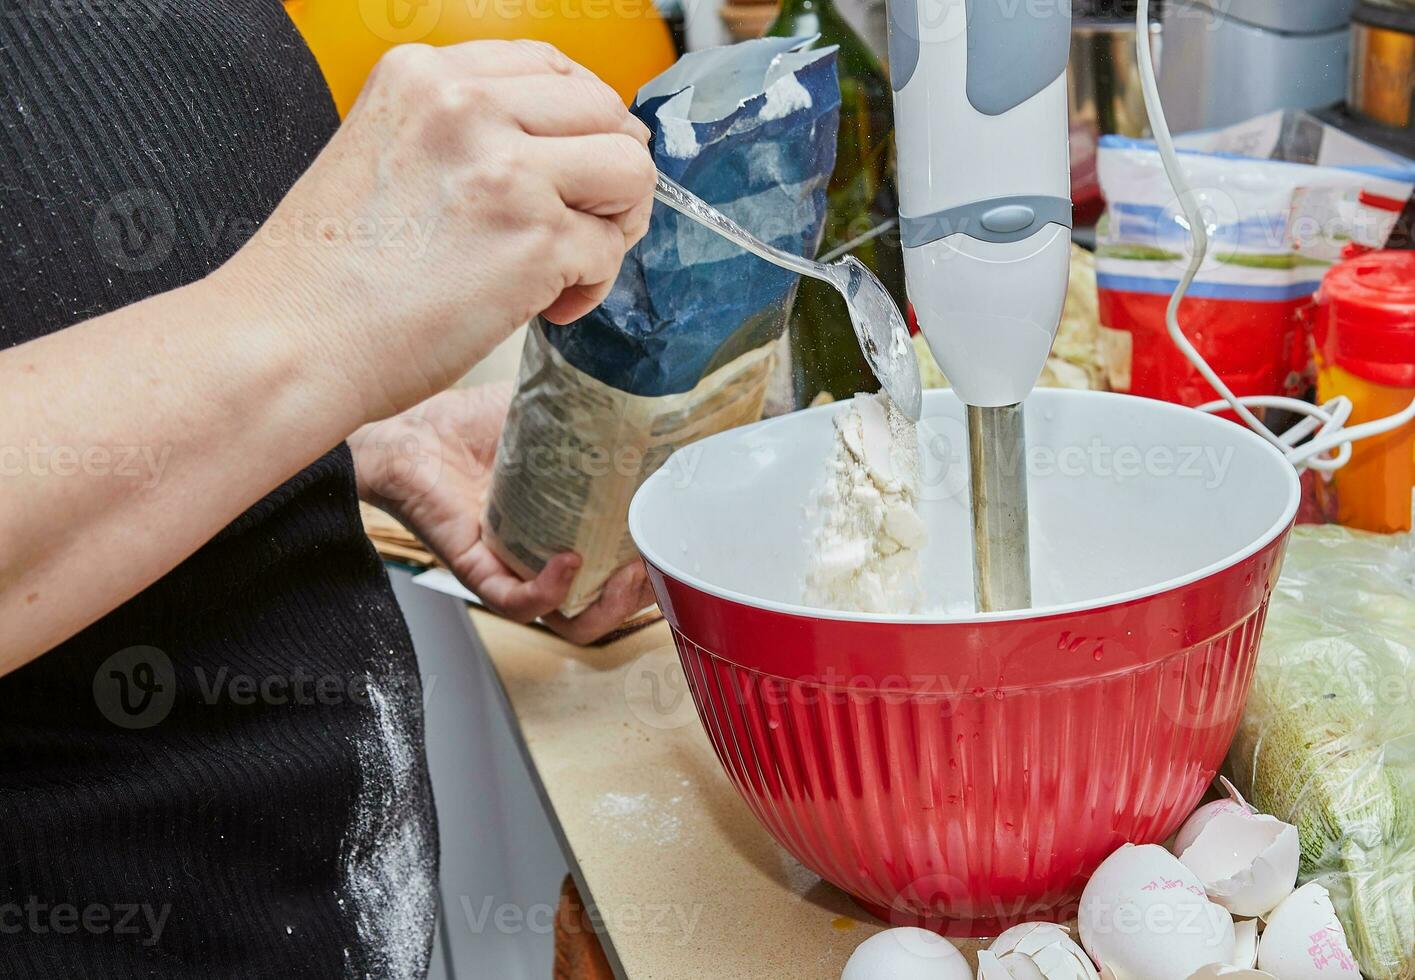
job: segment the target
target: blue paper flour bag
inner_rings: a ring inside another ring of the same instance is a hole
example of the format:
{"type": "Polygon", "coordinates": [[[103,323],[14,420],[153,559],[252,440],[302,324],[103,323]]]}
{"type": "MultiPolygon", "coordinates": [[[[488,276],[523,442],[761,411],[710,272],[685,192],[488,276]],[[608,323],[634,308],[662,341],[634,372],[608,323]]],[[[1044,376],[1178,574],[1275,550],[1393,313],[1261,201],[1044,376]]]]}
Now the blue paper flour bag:
{"type": "MultiPolygon", "coordinates": [[[[785,328],[798,277],[746,253],[708,230],[660,204],[644,239],[627,255],[612,291],[601,306],[569,326],[535,321],[528,332],[517,386],[500,445],[484,526],[487,544],[518,573],[530,578],[557,552],[576,551],[584,560],[562,612],[572,616],[594,601],[610,574],[636,557],[625,523],[631,495],[676,449],[704,436],[760,418],[775,347],[785,328]]],[[[840,100],[834,48],[808,49],[809,39],[769,38],[690,54],[641,89],[631,110],[653,131],[652,152],[658,168],[767,242],[798,255],[815,255],[824,222],[827,186],[833,168],[840,100]]]]}

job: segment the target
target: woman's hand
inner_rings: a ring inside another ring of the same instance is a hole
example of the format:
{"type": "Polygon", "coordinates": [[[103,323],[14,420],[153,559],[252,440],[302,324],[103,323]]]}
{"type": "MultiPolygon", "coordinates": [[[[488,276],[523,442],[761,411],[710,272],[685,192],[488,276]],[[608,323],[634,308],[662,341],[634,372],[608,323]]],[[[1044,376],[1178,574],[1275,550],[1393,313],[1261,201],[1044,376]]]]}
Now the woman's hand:
{"type": "Polygon", "coordinates": [[[655,169],[646,148],[649,133],[609,87],[549,45],[533,42],[486,41],[436,48],[420,45],[397,46],[380,61],[341,129],[247,246],[217,274],[264,295],[277,283],[297,328],[311,332],[311,370],[335,371],[366,422],[388,417],[445,389],[520,324],[537,314],[566,323],[594,308],[610,290],[625,252],[648,229],[655,169]]]}
{"type": "Polygon", "coordinates": [[[495,453],[510,398],[510,386],[499,385],[468,389],[451,389],[396,417],[363,427],[351,439],[361,497],[397,517],[441,559],[461,582],[496,612],[523,623],[539,618],[559,634],[576,643],[587,643],[599,638],[654,601],[642,565],[636,561],[615,573],[598,601],[573,619],[554,612],[564,600],[581,560],[571,552],[554,557],[533,581],[523,581],[488,548],[481,538],[481,519],[490,485],[495,453]]]}

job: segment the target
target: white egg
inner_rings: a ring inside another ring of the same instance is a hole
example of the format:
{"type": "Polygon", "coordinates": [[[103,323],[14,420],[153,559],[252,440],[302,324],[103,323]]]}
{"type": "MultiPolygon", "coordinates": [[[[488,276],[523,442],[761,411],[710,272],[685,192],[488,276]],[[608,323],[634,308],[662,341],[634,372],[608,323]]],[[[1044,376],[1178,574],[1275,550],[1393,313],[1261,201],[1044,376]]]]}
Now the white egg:
{"type": "Polygon", "coordinates": [[[1297,828],[1274,817],[1241,809],[1213,814],[1190,845],[1178,853],[1179,859],[1199,877],[1211,899],[1237,915],[1249,917],[1266,915],[1295,888],[1300,858],[1300,848],[1297,828]]]}
{"type": "Polygon", "coordinates": [[[1000,956],[989,951],[980,951],[978,955],[979,969],[978,980],[1049,980],[1046,976],[1028,955],[1015,952],[1000,956]]]}
{"type": "Polygon", "coordinates": [[[1317,882],[1311,882],[1291,894],[1268,917],[1258,947],[1258,968],[1288,980],[1359,980],[1361,973],[1347,943],[1343,927],[1337,916],[1326,888],[1317,882]]]}
{"type": "Polygon", "coordinates": [[[1258,942],[1258,922],[1255,918],[1235,922],[1235,955],[1230,965],[1242,969],[1251,969],[1256,966],[1258,942]]]}
{"type": "Polygon", "coordinates": [[[1218,779],[1228,794],[1228,798],[1207,803],[1196,809],[1185,822],[1175,838],[1172,851],[1177,855],[1182,854],[1197,838],[1207,824],[1215,817],[1222,814],[1239,812],[1256,813],[1256,809],[1247,802],[1229,780],[1222,776],[1218,779]]]}
{"type": "Polygon", "coordinates": [[[1098,975],[1086,952],[1071,938],[1069,930],[1062,926],[1047,922],[1032,922],[1012,927],[997,937],[989,947],[989,951],[1005,960],[1013,953],[1025,956],[1039,969],[1044,980],[1098,980],[1098,975]]]}
{"type": "Polygon", "coordinates": [[[1235,950],[1234,924],[1229,911],[1209,900],[1198,877],[1163,848],[1156,845],[1126,845],[1105,860],[1089,881],[1081,897],[1078,921],[1082,945],[1098,965],[1115,980],[1186,980],[1203,965],[1231,963],[1235,950]]]}
{"type": "Polygon", "coordinates": [[[926,930],[915,928],[896,928],[881,932],[867,939],[856,948],[842,972],[841,980],[973,980],[972,971],[966,959],[947,939],[926,930]]]}

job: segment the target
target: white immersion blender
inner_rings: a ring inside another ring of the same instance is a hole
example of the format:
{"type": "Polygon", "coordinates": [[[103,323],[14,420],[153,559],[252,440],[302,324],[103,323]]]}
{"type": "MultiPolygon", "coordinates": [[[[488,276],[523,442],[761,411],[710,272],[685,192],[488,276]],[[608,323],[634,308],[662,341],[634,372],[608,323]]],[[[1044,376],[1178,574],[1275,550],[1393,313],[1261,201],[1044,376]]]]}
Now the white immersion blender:
{"type": "Polygon", "coordinates": [[[1066,300],[1070,257],[1071,216],[1066,75],[1070,44],[1071,0],[888,0],[890,69],[893,87],[902,237],[908,289],[921,330],[958,396],[966,404],[975,554],[975,592],[980,612],[1019,609],[1032,606],[1023,401],[1035,386],[1049,354],[1066,300]]]}

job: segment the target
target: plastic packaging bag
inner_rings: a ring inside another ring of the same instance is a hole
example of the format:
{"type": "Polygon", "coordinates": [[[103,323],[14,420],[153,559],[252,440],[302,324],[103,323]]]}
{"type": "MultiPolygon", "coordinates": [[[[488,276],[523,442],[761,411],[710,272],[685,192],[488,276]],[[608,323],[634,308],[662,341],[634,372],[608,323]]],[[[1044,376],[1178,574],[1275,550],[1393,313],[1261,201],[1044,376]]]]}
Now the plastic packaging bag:
{"type": "MultiPolygon", "coordinates": [[[[772,349],[782,334],[796,285],[795,275],[755,258],[674,211],[657,207],[647,236],[627,255],[615,284],[603,305],[570,326],[533,323],[498,454],[484,527],[488,543],[511,568],[530,578],[556,553],[575,550],[584,560],[561,611],[573,616],[595,600],[609,576],[636,555],[626,526],[628,506],[637,487],[683,444],[760,417],[772,364],[772,349]]],[[[771,38],[690,54],[641,90],[632,111],[654,131],[652,151],[659,169],[763,239],[797,255],[814,255],[822,228],[835,148],[840,99],[833,48],[807,50],[808,39],[771,38]]]]}
{"type": "MultiPolygon", "coordinates": [[[[1385,245],[1415,187],[1415,163],[1358,140],[1302,112],[1288,111],[1269,114],[1228,128],[1178,137],[1182,160],[1208,222],[1212,249],[1180,313],[1185,332],[1219,375],[1240,395],[1301,395],[1309,383],[1309,346],[1300,312],[1310,301],[1328,267],[1352,246],[1377,248],[1385,245]]],[[[1110,385],[1116,390],[1192,405],[1210,401],[1217,395],[1173,344],[1165,328],[1164,311],[1190,256],[1190,235],[1153,143],[1109,135],[1101,140],[1098,171],[1109,208],[1097,229],[1098,279],[1103,346],[1110,385]]]]}
{"type": "Polygon", "coordinates": [[[1271,604],[1252,693],[1228,762],[1236,783],[1255,806],[1298,826],[1302,848],[1301,881],[1318,880],[1329,889],[1366,980],[1412,980],[1415,976],[1415,537],[1372,535],[1337,527],[1299,527],[1294,533],[1281,580],[1271,604]]]}

